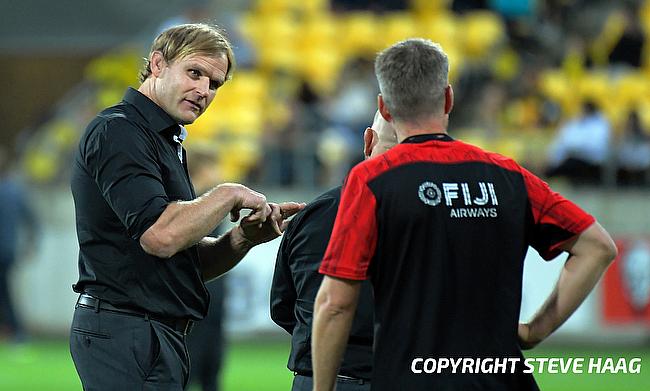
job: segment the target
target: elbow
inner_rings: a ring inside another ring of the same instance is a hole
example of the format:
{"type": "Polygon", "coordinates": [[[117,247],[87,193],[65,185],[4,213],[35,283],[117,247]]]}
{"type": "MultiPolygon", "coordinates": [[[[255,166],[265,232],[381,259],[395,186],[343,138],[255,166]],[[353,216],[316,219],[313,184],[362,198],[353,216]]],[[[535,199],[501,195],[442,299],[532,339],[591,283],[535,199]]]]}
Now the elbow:
{"type": "Polygon", "coordinates": [[[604,258],[607,259],[607,263],[609,264],[613,262],[616,258],[618,255],[618,249],[616,245],[612,239],[610,238],[604,250],[605,253],[604,258]]]}
{"type": "Polygon", "coordinates": [[[616,258],[618,254],[618,250],[616,245],[612,238],[608,235],[606,235],[598,241],[597,246],[598,259],[602,262],[602,264],[606,267],[613,262],[616,258]]]}
{"type": "Polygon", "coordinates": [[[175,255],[179,250],[176,245],[177,241],[175,241],[172,235],[168,233],[163,233],[156,229],[152,226],[141,236],[139,241],[142,248],[147,254],[152,255],[159,258],[168,259],[175,255]]]}
{"type": "Polygon", "coordinates": [[[356,303],[348,297],[335,296],[331,295],[326,295],[319,304],[322,311],[330,317],[335,317],[355,310],[356,303]]]}

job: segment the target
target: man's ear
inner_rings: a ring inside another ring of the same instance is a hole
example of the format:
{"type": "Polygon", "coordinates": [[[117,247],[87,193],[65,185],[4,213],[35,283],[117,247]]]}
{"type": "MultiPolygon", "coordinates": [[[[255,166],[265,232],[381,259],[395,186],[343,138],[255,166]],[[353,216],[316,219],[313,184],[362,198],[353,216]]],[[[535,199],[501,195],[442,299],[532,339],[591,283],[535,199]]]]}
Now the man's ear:
{"type": "Polygon", "coordinates": [[[159,51],[155,51],[151,53],[150,62],[151,73],[157,78],[162,72],[162,71],[167,64],[161,52],[159,51]]]}
{"type": "Polygon", "coordinates": [[[378,94],[378,108],[383,118],[388,122],[392,122],[393,119],[385,103],[381,94],[378,94]]]}
{"type": "Polygon", "coordinates": [[[369,158],[372,152],[373,146],[374,148],[373,142],[374,140],[377,136],[375,132],[372,128],[368,127],[364,132],[363,136],[364,146],[364,154],[365,158],[369,158]]]}
{"type": "Polygon", "coordinates": [[[446,115],[450,113],[453,107],[454,101],[454,95],[453,90],[451,85],[448,85],[445,90],[445,105],[444,110],[445,108],[444,114],[446,115]]]}

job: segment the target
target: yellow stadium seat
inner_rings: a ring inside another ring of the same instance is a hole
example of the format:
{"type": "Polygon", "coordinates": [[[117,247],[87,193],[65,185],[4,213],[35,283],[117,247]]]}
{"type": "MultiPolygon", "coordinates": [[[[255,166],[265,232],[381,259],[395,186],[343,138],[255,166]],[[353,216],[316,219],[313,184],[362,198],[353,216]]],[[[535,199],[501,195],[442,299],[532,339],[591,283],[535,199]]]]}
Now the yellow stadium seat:
{"type": "Polygon", "coordinates": [[[456,17],[453,13],[445,12],[433,15],[428,14],[417,19],[417,25],[418,35],[438,43],[446,50],[448,46],[456,46],[458,37],[458,26],[456,17]]]}
{"type": "Polygon", "coordinates": [[[233,79],[224,85],[219,91],[217,96],[222,97],[225,95],[228,99],[238,99],[257,100],[264,99],[267,93],[268,83],[264,76],[260,72],[245,70],[240,70],[234,75],[233,79]]]}
{"type": "Polygon", "coordinates": [[[520,73],[520,59],[516,51],[509,48],[507,48],[496,54],[494,59],[491,64],[492,73],[494,74],[497,79],[504,81],[509,81],[515,78],[520,73]]]}
{"type": "Polygon", "coordinates": [[[502,19],[496,14],[488,11],[473,11],[462,18],[462,22],[459,28],[462,37],[464,53],[471,59],[480,59],[489,54],[489,51],[498,43],[502,40],[505,35],[505,30],[502,19]]]}
{"type": "Polygon", "coordinates": [[[333,17],[322,15],[308,17],[302,21],[299,36],[298,34],[299,46],[303,49],[308,48],[313,46],[328,45],[337,43],[339,36],[338,23],[333,17]]]}
{"type": "Polygon", "coordinates": [[[348,57],[359,56],[365,54],[374,53],[380,49],[383,49],[383,43],[376,39],[382,30],[378,28],[379,25],[376,16],[371,12],[352,12],[343,16],[343,18],[340,24],[341,38],[338,44],[340,45],[348,57]]]}
{"type": "Polygon", "coordinates": [[[593,41],[590,48],[591,57],[595,65],[605,66],[608,62],[608,57],[623,34],[626,22],[624,15],[620,12],[615,11],[609,14],[608,15],[605,23],[600,33],[593,41]]]}
{"type": "Polygon", "coordinates": [[[281,69],[294,70],[299,60],[296,50],[296,45],[300,32],[297,24],[290,14],[267,16],[255,19],[255,28],[249,28],[253,35],[253,46],[256,48],[259,64],[263,69],[281,69]]]}
{"type": "Polygon", "coordinates": [[[295,0],[258,0],[256,5],[255,10],[261,14],[276,14],[289,11],[295,4],[295,0]]]}
{"type": "Polygon", "coordinates": [[[138,74],[137,70],[141,68],[141,56],[138,55],[139,52],[134,48],[126,47],[101,56],[94,59],[86,66],[85,73],[85,78],[100,84],[114,84],[124,88],[130,85],[136,85],[138,82],[138,74]]]}
{"type": "Polygon", "coordinates": [[[341,54],[337,52],[336,47],[332,46],[330,47],[314,47],[309,50],[302,53],[300,65],[301,73],[311,84],[315,88],[321,93],[328,93],[332,91],[335,86],[339,76],[340,71],[343,65],[343,58],[341,54]]]}
{"type": "Polygon", "coordinates": [[[329,8],[330,4],[330,0],[295,0],[299,5],[300,9],[307,14],[322,14],[327,12],[329,8]]]}
{"type": "Polygon", "coordinates": [[[559,70],[547,70],[541,74],[538,83],[541,93],[560,105],[565,115],[571,115],[575,114],[580,110],[581,104],[581,98],[578,90],[574,85],[573,81],[567,77],[565,73],[559,70]]]}
{"type": "Polygon", "coordinates": [[[411,14],[404,12],[394,12],[378,18],[378,22],[381,27],[376,37],[383,44],[382,48],[387,47],[399,41],[418,36],[417,35],[416,21],[411,14]]]}
{"type": "Polygon", "coordinates": [[[598,106],[602,106],[608,102],[606,101],[611,101],[612,93],[612,82],[606,73],[602,72],[589,72],[591,73],[586,73],[579,79],[578,88],[579,93],[583,100],[589,100],[595,102],[598,106]]]}
{"type": "Polygon", "coordinates": [[[451,0],[409,0],[410,8],[414,10],[417,13],[425,13],[429,14],[433,13],[437,13],[449,8],[451,4],[451,0]]]}
{"type": "Polygon", "coordinates": [[[650,81],[644,74],[636,72],[631,72],[622,76],[614,83],[616,91],[618,92],[617,97],[618,102],[624,105],[630,106],[630,107],[635,105],[648,95],[649,91],[648,84],[650,81]]]}

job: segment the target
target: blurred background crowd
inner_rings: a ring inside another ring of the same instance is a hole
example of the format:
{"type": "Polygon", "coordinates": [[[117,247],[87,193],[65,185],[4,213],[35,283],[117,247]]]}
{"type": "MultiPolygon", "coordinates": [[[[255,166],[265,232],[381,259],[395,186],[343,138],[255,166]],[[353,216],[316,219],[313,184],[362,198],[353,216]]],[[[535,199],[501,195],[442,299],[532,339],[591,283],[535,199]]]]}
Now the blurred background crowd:
{"type": "Polygon", "coordinates": [[[439,42],[451,57],[451,79],[457,102],[449,127],[454,136],[512,157],[540,176],[565,178],[572,183],[643,186],[649,185],[650,145],[648,134],[650,123],[650,54],[645,45],[650,29],[650,2],[639,0],[610,1],[586,0],[412,0],[408,1],[300,0],[237,1],[177,0],[148,14],[137,3],[119,2],[121,7],[110,7],[113,17],[126,19],[144,13],[134,25],[107,22],[101,6],[86,15],[92,2],[65,9],[65,1],[49,6],[67,15],[62,25],[40,7],[30,11],[56,25],[58,35],[72,35],[66,44],[55,46],[66,37],[33,36],[34,43],[17,28],[3,38],[17,45],[5,61],[3,116],[5,123],[3,142],[13,148],[18,168],[30,182],[45,184],[65,182],[71,154],[86,123],[98,110],[119,101],[127,85],[137,86],[137,72],[152,36],[171,24],[200,21],[221,24],[235,44],[238,69],[232,82],[222,89],[209,111],[190,129],[190,151],[195,144],[213,152],[217,169],[224,180],[285,186],[323,187],[338,184],[351,165],[362,159],[360,132],[368,125],[375,109],[377,88],[372,66],[375,53],[395,41],[418,35],[439,42]],[[91,23],[95,26],[82,34],[74,27],[91,23]]]}
{"type": "MultiPolygon", "coordinates": [[[[399,40],[419,35],[440,43],[449,56],[456,104],[450,118],[449,133],[456,138],[511,157],[564,192],[596,216],[615,237],[623,250],[596,296],[567,328],[594,341],[613,336],[619,341],[650,341],[650,48],[650,0],[166,0],[94,0],[20,0],[0,3],[0,98],[0,205],[0,244],[11,240],[19,245],[17,260],[32,259],[11,273],[0,255],[1,292],[14,292],[19,315],[32,333],[66,335],[76,297],[69,286],[75,281],[77,249],[69,177],[73,152],[86,125],[98,111],[119,101],[128,86],[138,87],[137,75],[154,36],[171,25],[192,22],[216,23],[223,27],[235,47],[237,66],[233,79],[221,88],[208,111],[188,129],[187,149],[193,177],[208,184],[229,181],[240,182],[282,200],[308,201],[320,191],[340,184],[351,166],[362,159],[362,132],[373,120],[378,90],[372,67],[376,52],[399,40]],[[22,221],[28,235],[12,236],[22,221]]],[[[231,332],[277,330],[268,320],[268,289],[277,243],[254,253],[230,274],[227,305],[231,332]]],[[[25,338],[15,313],[1,312],[0,340],[25,338]]],[[[533,286],[523,295],[522,314],[537,305],[526,297],[544,297],[547,291],[533,286]]]]}

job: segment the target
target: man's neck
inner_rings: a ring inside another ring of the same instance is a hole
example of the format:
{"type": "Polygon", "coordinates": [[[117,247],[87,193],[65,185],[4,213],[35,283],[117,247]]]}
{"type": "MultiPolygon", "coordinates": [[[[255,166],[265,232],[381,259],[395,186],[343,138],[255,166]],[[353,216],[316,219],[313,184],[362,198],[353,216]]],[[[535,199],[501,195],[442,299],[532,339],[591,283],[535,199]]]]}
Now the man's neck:
{"type": "Polygon", "coordinates": [[[155,103],[160,106],[160,105],[155,97],[153,86],[153,81],[150,77],[142,83],[138,89],[138,91],[147,97],[155,103]]]}
{"type": "Polygon", "coordinates": [[[439,117],[428,121],[421,121],[416,123],[398,122],[394,122],[392,123],[396,131],[397,138],[399,143],[410,137],[418,135],[440,133],[447,133],[447,116],[443,118],[439,117]]]}

